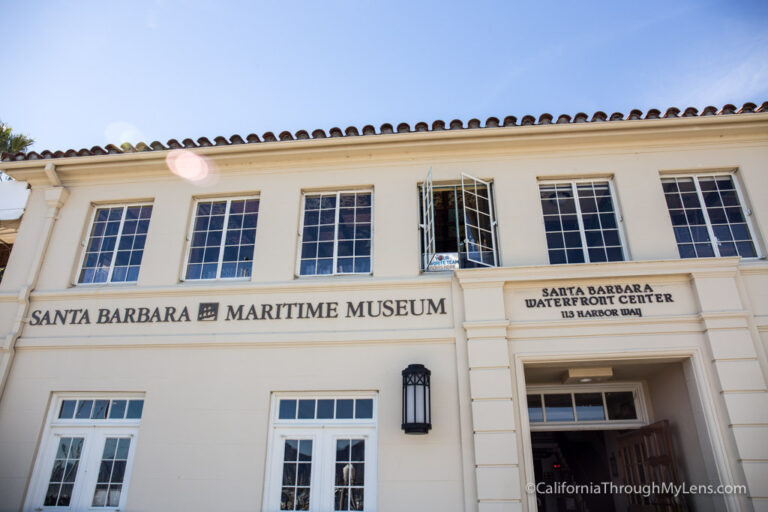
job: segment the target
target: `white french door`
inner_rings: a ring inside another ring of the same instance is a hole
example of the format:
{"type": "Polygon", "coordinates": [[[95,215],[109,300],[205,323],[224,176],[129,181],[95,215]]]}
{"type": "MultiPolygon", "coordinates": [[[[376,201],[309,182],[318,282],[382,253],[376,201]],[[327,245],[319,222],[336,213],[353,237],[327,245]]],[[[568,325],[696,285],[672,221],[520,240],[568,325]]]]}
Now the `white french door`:
{"type": "Polygon", "coordinates": [[[25,511],[105,511],[124,510],[137,433],[137,428],[68,427],[52,429],[45,444],[34,475],[25,511]]]}
{"type": "Polygon", "coordinates": [[[343,511],[366,511],[371,512],[376,510],[376,452],[375,429],[364,427],[353,428],[345,427],[293,428],[288,427],[275,429],[270,449],[270,461],[265,489],[265,511],[292,510],[302,510],[318,512],[343,511]]]}

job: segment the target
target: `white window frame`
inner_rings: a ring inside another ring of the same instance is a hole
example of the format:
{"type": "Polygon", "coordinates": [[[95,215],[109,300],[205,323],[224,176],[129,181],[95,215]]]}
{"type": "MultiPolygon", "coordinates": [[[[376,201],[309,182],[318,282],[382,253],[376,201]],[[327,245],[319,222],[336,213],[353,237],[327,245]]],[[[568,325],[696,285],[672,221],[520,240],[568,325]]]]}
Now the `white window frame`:
{"type": "MultiPolygon", "coordinates": [[[[434,189],[440,190],[446,187],[454,187],[460,191],[462,203],[461,213],[457,211],[457,215],[464,215],[464,230],[456,233],[459,239],[459,248],[464,247],[468,260],[482,267],[488,267],[492,268],[500,266],[499,247],[497,236],[497,230],[498,224],[496,216],[495,197],[492,180],[486,181],[462,172],[459,181],[442,183],[435,186],[433,182],[432,168],[430,167],[423,183],[419,186],[420,190],[422,221],[417,225],[422,232],[420,254],[421,266],[420,271],[423,273],[449,271],[454,269],[430,269],[429,267],[437,255],[436,250],[436,239],[434,221],[435,216],[434,209],[434,189]],[[468,238],[466,192],[465,181],[486,186],[489,194],[489,214],[491,225],[491,238],[494,264],[490,265],[484,262],[471,259],[467,250],[468,238]]],[[[461,249],[459,249],[459,261],[461,257],[461,249]]]]}
{"type": "MultiPolygon", "coordinates": [[[[253,275],[253,262],[255,258],[256,250],[256,241],[254,237],[254,255],[251,261],[251,275],[246,277],[221,277],[222,266],[226,236],[231,206],[231,201],[245,200],[259,200],[259,212],[256,213],[260,218],[261,201],[260,194],[252,194],[254,195],[231,196],[222,197],[218,196],[214,197],[196,197],[193,202],[190,222],[187,233],[185,255],[181,278],[183,282],[195,283],[221,281],[248,281],[252,279],[253,275]],[[222,231],[222,239],[219,248],[219,257],[217,263],[217,270],[215,278],[207,279],[187,279],[187,271],[191,251],[198,206],[202,202],[221,202],[226,201],[226,209],[222,231]]],[[[255,229],[258,233],[258,217],[257,220],[257,225],[255,229]]]]}
{"type": "Polygon", "coordinates": [[[145,399],[144,395],[135,393],[63,393],[54,395],[48,411],[35,462],[23,509],[24,512],[53,511],[51,512],[81,510],[80,505],[90,511],[111,511],[124,510],[128,492],[141,419],[57,419],[63,400],[91,399],[96,400],[118,400],[145,399]],[[118,506],[91,507],[103,451],[104,442],[107,437],[130,437],[131,439],[120,498],[118,506]],[[43,506],[60,437],[81,437],[85,438],[69,507],[43,506]]]}
{"type": "Polygon", "coordinates": [[[335,443],[338,438],[357,438],[365,439],[365,461],[364,494],[365,512],[377,512],[377,470],[378,394],[374,392],[329,392],[327,393],[273,393],[271,401],[267,461],[262,506],[265,512],[279,511],[282,485],[284,443],[286,439],[311,439],[313,443],[312,468],[310,478],[310,498],[314,512],[327,512],[333,510],[334,483],[336,456],[335,443]],[[371,419],[279,419],[279,399],[332,399],[373,399],[373,414],[371,419]]]}
{"type": "MultiPolygon", "coordinates": [[[[154,213],[154,201],[138,201],[136,202],[115,203],[101,204],[91,204],[92,213],[90,222],[85,233],[85,237],[81,240],[80,244],[82,248],[81,254],[73,281],[73,285],[82,287],[112,285],[120,286],[131,285],[135,285],[138,281],[138,276],[136,281],[129,281],[111,282],[120,240],[122,234],[125,221],[125,211],[130,207],[135,207],[152,206],[152,215],[150,215],[150,226],[151,224],[151,218],[154,213]],[[116,242],[107,278],[104,282],[81,283],[79,281],[87,255],[88,249],[88,245],[90,241],[98,210],[103,209],[117,208],[121,206],[124,210],[116,238],[116,242]]],[[[146,251],[146,239],[145,246],[142,250],[142,264],[143,262],[143,252],[146,251]]]]}
{"type": "MultiPolygon", "coordinates": [[[[752,242],[755,248],[756,257],[741,257],[741,259],[751,261],[764,258],[765,255],[762,249],[762,245],[756,236],[757,232],[754,227],[752,208],[748,206],[736,171],[723,171],[721,172],[698,172],[682,173],[660,174],[660,182],[668,178],[680,178],[693,179],[694,185],[705,220],[708,234],[716,257],[720,257],[720,252],[709,215],[699,183],[699,178],[703,177],[707,178],[711,177],[715,178],[721,176],[729,176],[734,184],[739,203],[747,225],[752,242]]],[[[665,200],[665,206],[669,216],[669,208],[665,200]]],[[[680,258],[683,259],[703,259],[698,257],[693,258],[680,258]]],[[[675,235],[675,242],[677,247],[677,239],[675,235]]]]}
{"type": "Polygon", "coordinates": [[[372,275],[374,266],[374,206],[375,196],[373,188],[357,188],[358,189],[322,190],[302,191],[300,217],[296,258],[295,277],[304,279],[319,278],[333,276],[359,276],[372,275]],[[371,197],[371,219],[370,217],[371,231],[370,266],[368,272],[337,272],[338,251],[339,205],[341,195],[350,193],[370,193],[371,197]],[[301,274],[301,260],[306,201],[307,196],[324,195],[336,194],[336,203],[334,225],[333,272],[330,274],[309,274],[305,275],[301,274]]]}
{"type": "MultiPolygon", "coordinates": [[[[616,221],[618,233],[622,251],[623,261],[631,261],[628,247],[624,230],[623,217],[615,187],[613,177],[594,177],[590,178],[562,179],[541,179],[537,181],[539,186],[570,184],[574,200],[582,247],[584,253],[585,263],[592,263],[589,258],[587,241],[577,188],[577,184],[603,182],[608,184],[610,195],[614,209],[614,216],[616,221]]],[[[545,218],[541,207],[541,199],[539,199],[539,207],[542,214],[541,219],[545,218]]],[[[616,263],[614,260],[607,263],[616,263]]],[[[567,265],[572,263],[563,263],[567,265]]],[[[549,252],[549,245],[547,249],[549,252]]]]}
{"type": "MultiPolygon", "coordinates": [[[[638,428],[649,424],[647,400],[642,382],[617,383],[578,384],[566,385],[530,385],[525,387],[526,399],[528,395],[565,394],[572,394],[572,404],[574,408],[574,421],[567,421],[547,422],[544,402],[542,401],[543,422],[534,422],[529,420],[530,431],[615,430],[619,429],[638,428]],[[625,420],[612,420],[607,418],[607,405],[603,394],[603,403],[606,416],[605,420],[578,421],[575,406],[574,394],[587,393],[606,393],[609,392],[632,392],[637,415],[637,419],[625,420]]],[[[527,408],[527,402],[523,406],[527,408]]]]}

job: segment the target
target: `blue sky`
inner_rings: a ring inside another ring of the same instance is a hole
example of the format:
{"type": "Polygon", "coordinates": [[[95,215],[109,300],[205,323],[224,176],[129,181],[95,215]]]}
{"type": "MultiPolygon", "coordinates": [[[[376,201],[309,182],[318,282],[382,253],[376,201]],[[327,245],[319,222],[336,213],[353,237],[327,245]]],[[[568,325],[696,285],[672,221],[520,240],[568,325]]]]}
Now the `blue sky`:
{"type": "Polygon", "coordinates": [[[79,148],[114,143],[206,137],[340,126],[459,119],[586,112],[657,108],[736,104],[768,101],[768,1],[607,1],[603,2],[543,1],[358,1],[188,2],[164,0],[124,2],[102,0],[17,2],[0,0],[0,30],[6,50],[0,85],[0,119],[35,139],[34,150],[79,148]]]}

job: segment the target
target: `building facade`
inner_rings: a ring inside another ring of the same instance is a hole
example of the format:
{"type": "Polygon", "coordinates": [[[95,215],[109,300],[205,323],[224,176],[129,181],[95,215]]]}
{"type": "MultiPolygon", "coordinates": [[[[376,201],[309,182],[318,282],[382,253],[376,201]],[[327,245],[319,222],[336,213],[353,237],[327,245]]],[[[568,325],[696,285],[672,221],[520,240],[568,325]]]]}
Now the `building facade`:
{"type": "Polygon", "coordinates": [[[606,115],[602,114],[462,122],[338,129],[192,141],[3,156],[0,169],[31,187],[28,201],[0,287],[0,510],[265,511],[282,510],[453,511],[618,510],[768,511],[768,203],[768,104],[746,106],[606,115]],[[546,485],[602,482],[617,485],[660,483],[713,486],[711,493],[547,492],[546,485]],[[427,396],[404,384],[402,371],[414,363],[431,370],[427,396]],[[403,423],[421,424],[426,435],[406,434],[403,423]]]}

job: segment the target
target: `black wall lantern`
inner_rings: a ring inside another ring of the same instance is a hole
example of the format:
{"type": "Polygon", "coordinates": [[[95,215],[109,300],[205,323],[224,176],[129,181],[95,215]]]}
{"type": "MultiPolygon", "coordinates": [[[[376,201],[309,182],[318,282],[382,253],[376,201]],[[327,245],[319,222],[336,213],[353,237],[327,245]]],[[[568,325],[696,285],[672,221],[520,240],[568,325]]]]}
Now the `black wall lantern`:
{"type": "Polygon", "coordinates": [[[402,371],[403,380],[402,427],[406,434],[427,434],[431,427],[430,370],[419,364],[412,364],[402,371]]]}

